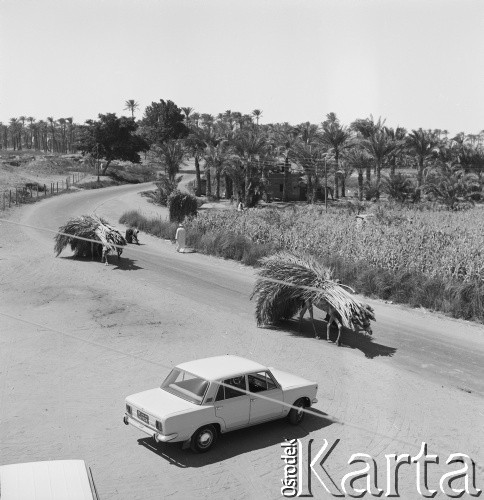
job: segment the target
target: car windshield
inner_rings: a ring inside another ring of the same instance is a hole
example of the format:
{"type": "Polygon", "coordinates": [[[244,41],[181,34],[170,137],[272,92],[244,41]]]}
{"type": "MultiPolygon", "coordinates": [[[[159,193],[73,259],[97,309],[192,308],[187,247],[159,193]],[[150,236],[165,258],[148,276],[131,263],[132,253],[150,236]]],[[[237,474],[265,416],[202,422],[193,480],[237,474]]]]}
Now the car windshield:
{"type": "Polygon", "coordinates": [[[177,368],[174,368],[162,384],[161,389],[196,404],[201,404],[209,385],[209,381],[177,368]]]}

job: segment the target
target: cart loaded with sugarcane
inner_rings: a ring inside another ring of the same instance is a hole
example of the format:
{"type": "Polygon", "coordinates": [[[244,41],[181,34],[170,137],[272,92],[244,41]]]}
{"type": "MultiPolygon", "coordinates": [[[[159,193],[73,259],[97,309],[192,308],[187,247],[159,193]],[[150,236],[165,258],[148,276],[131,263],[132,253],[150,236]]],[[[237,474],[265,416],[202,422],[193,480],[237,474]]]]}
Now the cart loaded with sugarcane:
{"type": "Polygon", "coordinates": [[[55,237],[55,245],[54,249],[57,257],[69,244],[76,257],[99,258],[108,266],[108,259],[107,257],[109,253],[116,253],[119,259],[122,253],[123,248],[127,243],[125,239],[119,231],[108,223],[105,219],[94,215],[85,215],[71,219],[64,225],[60,227],[55,237]]]}
{"type": "Polygon", "coordinates": [[[371,321],[375,321],[375,316],[372,307],[356,299],[353,295],[354,291],[333,278],[331,269],[324,266],[311,256],[307,255],[287,252],[280,252],[274,255],[261,259],[261,266],[258,270],[258,277],[251,298],[256,297],[256,306],[255,313],[258,326],[273,325],[280,320],[289,319],[299,313],[299,325],[301,325],[304,314],[309,310],[315,337],[320,338],[314,325],[313,306],[327,312],[327,323],[326,340],[329,340],[331,324],[335,323],[338,327],[337,345],[341,345],[341,332],[343,326],[356,332],[363,330],[370,335],[372,334],[371,321]]]}

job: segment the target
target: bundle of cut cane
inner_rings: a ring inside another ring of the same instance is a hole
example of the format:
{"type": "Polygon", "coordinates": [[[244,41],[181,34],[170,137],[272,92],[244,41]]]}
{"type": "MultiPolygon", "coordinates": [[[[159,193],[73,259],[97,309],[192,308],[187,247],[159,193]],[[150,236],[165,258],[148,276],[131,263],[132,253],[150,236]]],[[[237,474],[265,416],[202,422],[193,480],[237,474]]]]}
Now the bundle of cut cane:
{"type": "Polygon", "coordinates": [[[101,217],[85,215],[71,219],[63,226],[59,227],[59,231],[55,237],[55,251],[57,256],[64,250],[69,244],[76,257],[88,257],[101,256],[103,247],[112,252],[121,251],[116,247],[127,245],[126,241],[120,232],[101,217]]]}
{"type": "Polygon", "coordinates": [[[339,315],[344,326],[353,330],[355,323],[365,323],[375,319],[373,311],[369,306],[358,301],[347,290],[345,286],[332,279],[332,273],[330,269],[322,265],[311,256],[286,252],[280,252],[274,255],[261,259],[262,266],[258,271],[258,276],[251,298],[257,297],[255,313],[258,325],[273,324],[282,319],[289,319],[302,310],[305,305],[329,304],[339,315]]]}

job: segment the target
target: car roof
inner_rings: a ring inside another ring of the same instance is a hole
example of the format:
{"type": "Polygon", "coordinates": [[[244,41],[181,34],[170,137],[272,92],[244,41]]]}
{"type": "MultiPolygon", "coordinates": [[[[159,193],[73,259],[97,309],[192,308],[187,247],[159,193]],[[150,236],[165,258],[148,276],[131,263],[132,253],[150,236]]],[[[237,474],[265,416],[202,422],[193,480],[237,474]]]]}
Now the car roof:
{"type": "Polygon", "coordinates": [[[242,374],[267,370],[267,367],[251,360],[242,357],[231,355],[218,356],[195,360],[177,365],[177,368],[184,370],[202,378],[209,380],[219,380],[224,379],[242,374]]]}
{"type": "Polygon", "coordinates": [[[13,464],[0,466],[0,478],[1,498],[7,500],[28,500],[32,499],[59,500],[94,500],[84,460],[56,460],[54,461],[47,461],[13,464]]]}

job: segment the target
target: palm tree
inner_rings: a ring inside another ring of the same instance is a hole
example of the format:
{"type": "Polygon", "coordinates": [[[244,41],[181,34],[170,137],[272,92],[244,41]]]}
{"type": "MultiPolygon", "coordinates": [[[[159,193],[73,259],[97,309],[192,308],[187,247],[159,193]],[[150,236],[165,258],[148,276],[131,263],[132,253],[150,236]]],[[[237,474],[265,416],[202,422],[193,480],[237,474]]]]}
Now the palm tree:
{"type": "Polygon", "coordinates": [[[68,127],[68,150],[73,153],[73,136],[74,130],[73,121],[73,117],[67,117],[66,120],[68,127]]]}
{"type": "Polygon", "coordinates": [[[196,196],[201,196],[201,183],[200,160],[202,157],[205,148],[204,135],[204,131],[200,128],[199,128],[194,122],[190,128],[190,133],[185,140],[185,144],[188,152],[194,159],[196,175],[196,188],[195,192],[196,196]]]}
{"type": "Polygon", "coordinates": [[[367,172],[371,170],[372,162],[372,158],[367,151],[367,150],[360,145],[354,145],[356,146],[347,149],[343,152],[342,156],[344,161],[351,167],[357,170],[358,174],[358,197],[359,201],[363,201],[363,175],[365,171],[367,172]]]}
{"type": "Polygon", "coordinates": [[[351,123],[349,129],[357,133],[361,138],[366,139],[370,138],[374,134],[383,129],[385,121],[384,119],[383,122],[380,116],[377,122],[375,122],[373,117],[371,114],[369,118],[362,119],[358,119],[351,123]]]}
{"type": "Polygon", "coordinates": [[[425,131],[421,129],[413,130],[408,136],[406,142],[408,150],[416,156],[418,161],[417,184],[418,189],[422,186],[424,165],[425,161],[432,156],[434,150],[438,144],[438,140],[434,133],[430,131],[425,131]]]}
{"type": "Polygon", "coordinates": [[[320,138],[318,131],[318,126],[309,122],[306,122],[301,124],[296,127],[299,136],[302,142],[308,145],[317,143],[320,138]]]}
{"type": "Polygon", "coordinates": [[[394,142],[395,148],[389,159],[390,167],[390,176],[395,175],[395,171],[398,158],[404,153],[405,149],[405,140],[407,132],[405,128],[397,126],[397,128],[395,129],[388,127],[383,127],[386,133],[390,140],[394,142]]]}
{"type": "Polygon", "coordinates": [[[54,152],[55,150],[55,121],[53,117],[47,117],[47,121],[49,122],[51,126],[52,142],[51,147],[51,151],[54,152]]]}
{"type": "Polygon", "coordinates": [[[184,147],[183,140],[170,139],[170,140],[164,142],[153,147],[155,152],[159,157],[164,167],[170,181],[174,182],[175,177],[179,170],[180,165],[182,165],[186,156],[186,151],[184,147]]]}
{"type": "Polygon", "coordinates": [[[186,125],[189,129],[190,125],[190,116],[194,110],[193,108],[189,107],[183,107],[181,108],[186,118],[186,125]]]}
{"type": "MultiPolygon", "coordinates": [[[[314,203],[316,200],[319,183],[320,173],[322,173],[324,162],[326,160],[327,152],[322,146],[321,142],[307,143],[299,139],[292,148],[291,156],[295,163],[299,165],[304,170],[307,180],[307,203],[314,203]]],[[[324,196],[328,196],[326,192],[324,196]]]]}
{"type": "Polygon", "coordinates": [[[377,177],[376,182],[377,186],[380,186],[381,174],[381,170],[385,162],[394,152],[396,148],[396,144],[387,134],[384,129],[379,130],[369,137],[361,142],[362,145],[374,160],[375,168],[377,177]]]}
{"type": "Polygon", "coordinates": [[[259,125],[259,120],[262,115],[262,111],[258,109],[254,109],[252,112],[252,116],[254,116],[256,120],[256,124],[259,125]]]}
{"type": "Polygon", "coordinates": [[[224,113],[224,118],[227,122],[232,130],[233,127],[234,121],[231,110],[226,110],[224,113]]]}
{"type": "Polygon", "coordinates": [[[56,121],[58,122],[60,126],[61,140],[61,146],[60,148],[63,153],[67,152],[66,149],[66,123],[67,123],[65,118],[60,118],[56,121]]]}
{"type": "Polygon", "coordinates": [[[45,153],[46,152],[48,151],[47,128],[47,124],[43,120],[39,120],[37,124],[37,128],[39,140],[39,149],[43,149],[45,153]]]}
{"type": "Polygon", "coordinates": [[[228,148],[228,141],[220,139],[206,144],[203,156],[204,156],[208,175],[207,180],[207,196],[211,195],[211,187],[209,187],[210,181],[210,169],[213,169],[215,173],[216,187],[215,198],[220,199],[221,173],[223,173],[224,169],[230,158],[230,152],[228,148]]]}
{"type": "Polygon", "coordinates": [[[21,140],[20,135],[21,125],[18,119],[16,118],[12,118],[10,119],[9,128],[10,134],[12,141],[12,145],[14,150],[19,149],[21,149],[21,145],[19,145],[19,144],[21,140]]]}
{"type": "Polygon", "coordinates": [[[215,120],[213,114],[203,113],[200,118],[201,118],[202,122],[202,127],[209,130],[211,129],[213,125],[215,120]]]}
{"type": "Polygon", "coordinates": [[[201,117],[201,116],[199,113],[195,112],[191,115],[193,125],[196,127],[199,127],[199,121],[201,117]]]}
{"type": "Polygon", "coordinates": [[[245,207],[252,207],[255,203],[255,185],[253,181],[253,171],[254,163],[258,156],[263,155],[267,147],[267,141],[265,135],[256,130],[251,128],[237,131],[234,137],[230,142],[234,152],[239,158],[243,167],[245,175],[244,190],[245,188],[245,207]]]}
{"type": "Polygon", "coordinates": [[[139,108],[139,103],[132,99],[125,101],[125,106],[124,110],[128,110],[131,111],[132,118],[134,119],[134,111],[139,108]]]}
{"type": "Polygon", "coordinates": [[[30,116],[26,119],[29,123],[29,127],[30,135],[28,143],[28,148],[31,149],[34,147],[34,127],[33,125],[35,121],[35,118],[30,116]]]}
{"type": "Polygon", "coordinates": [[[293,149],[298,140],[297,136],[298,132],[297,129],[286,123],[279,126],[276,126],[274,132],[274,138],[276,146],[276,150],[283,156],[284,162],[284,169],[283,186],[282,201],[288,201],[288,185],[289,181],[290,159],[293,152],[293,149]]]}
{"type": "MultiPolygon", "coordinates": [[[[336,198],[339,198],[338,185],[338,178],[340,169],[339,166],[339,158],[342,151],[349,146],[351,137],[350,133],[346,127],[342,127],[339,123],[339,121],[334,113],[327,114],[327,120],[322,123],[321,142],[333,151],[335,163],[334,189],[336,198]]],[[[342,197],[345,197],[345,180],[343,175],[342,178],[342,197]]]]}
{"type": "Polygon", "coordinates": [[[424,188],[426,192],[431,194],[444,203],[451,209],[455,208],[456,204],[462,199],[470,201],[473,193],[480,192],[481,188],[478,177],[474,174],[468,173],[458,165],[454,165],[450,162],[448,163],[442,163],[425,171],[426,173],[424,188]]]}

